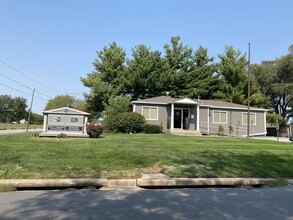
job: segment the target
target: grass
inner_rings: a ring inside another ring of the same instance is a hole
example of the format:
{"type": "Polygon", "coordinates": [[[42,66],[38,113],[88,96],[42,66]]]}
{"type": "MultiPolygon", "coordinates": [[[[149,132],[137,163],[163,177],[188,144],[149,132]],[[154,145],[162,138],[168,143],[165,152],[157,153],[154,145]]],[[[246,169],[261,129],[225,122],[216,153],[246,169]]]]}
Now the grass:
{"type": "Polygon", "coordinates": [[[239,138],[217,137],[188,137],[172,136],[164,134],[153,135],[139,134],[132,135],[120,134],[106,134],[97,139],[80,139],[62,138],[58,140],[54,138],[45,138],[33,137],[33,133],[23,133],[10,135],[0,135],[0,179],[23,178],[83,178],[90,177],[97,178],[101,177],[110,178],[133,178],[140,177],[142,170],[162,172],[174,177],[251,177],[274,178],[288,178],[293,177],[293,145],[289,143],[282,143],[273,141],[239,138]]]}
{"type": "MultiPolygon", "coordinates": [[[[26,129],[26,126],[28,125],[24,124],[14,124],[4,123],[0,123],[0,130],[16,129],[26,129]]],[[[32,128],[42,128],[42,125],[40,125],[30,124],[29,126],[30,130],[32,128]]]]}

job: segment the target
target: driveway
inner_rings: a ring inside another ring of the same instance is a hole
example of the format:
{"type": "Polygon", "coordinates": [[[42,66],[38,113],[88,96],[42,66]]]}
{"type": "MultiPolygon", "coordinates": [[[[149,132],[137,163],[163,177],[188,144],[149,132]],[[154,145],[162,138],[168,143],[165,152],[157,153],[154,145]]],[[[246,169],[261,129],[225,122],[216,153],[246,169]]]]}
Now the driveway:
{"type": "MultiPolygon", "coordinates": [[[[21,133],[26,132],[26,129],[13,129],[9,130],[0,130],[0,135],[2,134],[6,134],[21,133]]],[[[30,129],[27,131],[32,132],[40,132],[43,130],[41,129],[30,129]]]]}
{"type": "Polygon", "coordinates": [[[279,137],[279,141],[277,138],[278,137],[274,137],[269,136],[265,137],[253,137],[253,139],[257,139],[268,140],[274,141],[285,142],[291,142],[288,137],[279,137]]]}

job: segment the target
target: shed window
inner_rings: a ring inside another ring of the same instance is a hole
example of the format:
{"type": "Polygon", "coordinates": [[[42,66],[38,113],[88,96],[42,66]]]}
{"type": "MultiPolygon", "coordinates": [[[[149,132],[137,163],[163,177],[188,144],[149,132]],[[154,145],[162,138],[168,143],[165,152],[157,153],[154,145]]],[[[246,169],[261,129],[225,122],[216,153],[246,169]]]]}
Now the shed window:
{"type": "Polygon", "coordinates": [[[227,112],[225,111],[214,111],[213,114],[213,122],[216,123],[227,123],[227,112]]]}
{"type": "Polygon", "coordinates": [[[142,109],[142,113],[146,120],[158,120],[158,108],[156,107],[143,107],[142,109]]]}
{"type": "MultiPolygon", "coordinates": [[[[250,121],[250,125],[256,125],[256,113],[250,113],[250,119],[249,119],[250,121]]],[[[247,125],[248,123],[248,113],[243,112],[245,113],[242,114],[242,123],[243,125],[247,125]]]]}

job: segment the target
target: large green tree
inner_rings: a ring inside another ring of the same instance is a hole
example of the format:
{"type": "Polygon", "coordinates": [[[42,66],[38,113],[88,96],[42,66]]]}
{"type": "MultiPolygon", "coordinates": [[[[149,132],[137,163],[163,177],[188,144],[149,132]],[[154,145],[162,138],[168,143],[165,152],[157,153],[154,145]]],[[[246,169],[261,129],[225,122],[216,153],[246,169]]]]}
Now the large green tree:
{"type": "Polygon", "coordinates": [[[217,72],[217,66],[214,62],[214,57],[209,57],[207,49],[201,46],[195,51],[193,59],[195,65],[192,71],[189,72],[186,85],[187,91],[187,96],[191,98],[213,99],[214,93],[218,90],[219,84],[219,80],[217,72]]]}
{"type": "Polygon", "coordinates": [[[246,71],[247,61],[245,55],[240,52],[239,50],[235,50],[232,46],[226,46],[224,53],[218,55],[220,61],[218,67],[219,67],[220,83],[220,90],[217,92],[216,96],[227,101],[232,101],[230,102],[236,103],[243,104],[245,100],[245,84],[247,84],[247,76],[246,71]]]}
{"type": "Polygon", "coordinates": [[[277,59],[276,63],[277,77],[278,78],[276,82],[273,86],[274,87],[274,91],[272,94],[272,104],[274,108],[276,114],[281,114],[284,118],[288,119],[293,116],[292,112],[293,102],[293,54],[289,53],[287,56],[283,56],[278,59],[277,59]]]}
{"type": "Polygon", "coordinates": [[[260,64],[252,65],[252,72],[258,82],[259,90],[264,96],[269,97],[270,101],[270,105],[269,106],[273,113],[280,115],[285,119],[284,123],[289,120],[289,118],[293,116],[293,110],[292,112],[293,104],[293,47],[290,45],[288,54],[277,59],[272,61],[264,61],[260,64]]]}
{"type": "Polygon", "coordinates": [[[103,50],[97,52],[98,57],[93,63],[95,70],[88,74],[86,78],[81,78],[82,83],[87,87],[90,88],[90,92],[84,95],[87,103],[94,114],[100,114],[104,109],[104,103],[108,103],[109,97],[117,95],[124,92],[122,86],[120,85],[124,85],[123,81],[125,72],[125,67],[126,55],[125,51],[114,42],[107,47],[104,47],[103,50]]]}
{"type": "Polygon", "coordinates": [[[165,69],[165,65],[164,61],[161,57],[161,53],[158,51],[152,51],[144,45],[137,45],[132,51],[132,58],[127,60],[127,82],[125,85],[128,94],[134,99],[141,98],[141,99],[146,98],[157,96],[163,94],[165,90],[165,88],[162,83],[162,79],[165,69]]]}
{"type": "Polygon", "coordinates": [[[187,86],[188,82],[187,79],[190,78],[189,75],[195,68],[195,62],[192,55],[194,49],[180,42],[180,36],[175,36],[171,38],[171,44],[165,44],[164,49],[165,49],[166,71],[164,72],[163,83],[165,89],[169,92],[171,96],[183,96],[187,94],[188,90],[187,86]]]}

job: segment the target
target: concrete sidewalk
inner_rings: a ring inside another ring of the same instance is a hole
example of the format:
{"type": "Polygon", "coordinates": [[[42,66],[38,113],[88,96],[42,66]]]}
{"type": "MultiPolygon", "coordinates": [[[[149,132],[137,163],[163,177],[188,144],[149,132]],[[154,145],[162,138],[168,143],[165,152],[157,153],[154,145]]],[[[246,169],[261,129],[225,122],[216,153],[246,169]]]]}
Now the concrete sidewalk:
{"type": "MultiPolygon", "coordinates": [[[[8,186],[18,188],[40,189],[43,188],[78,188],[87,187],[91,186],[104,189],[130,189],[153,188],[163,188],[182,187],[180,188],[189,187],[223,187],[246,186],[252,186],[275,185],[277,186],[280,182],[280,180],[276,179],[266,178],[175,178],[165,177],[161,175],[157,177],[153,175],[154,176],[146,178],[130,179],[106,179],[102,178],[74,179],[4,179],[0,180],[0,186],[8,186]]],[[[281,181],[281,184],[285,185],[293,184],[293,179],[285,179],[281,181]]]]}

